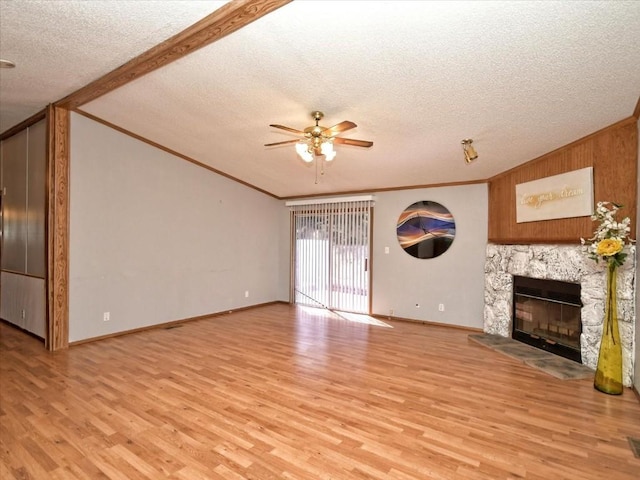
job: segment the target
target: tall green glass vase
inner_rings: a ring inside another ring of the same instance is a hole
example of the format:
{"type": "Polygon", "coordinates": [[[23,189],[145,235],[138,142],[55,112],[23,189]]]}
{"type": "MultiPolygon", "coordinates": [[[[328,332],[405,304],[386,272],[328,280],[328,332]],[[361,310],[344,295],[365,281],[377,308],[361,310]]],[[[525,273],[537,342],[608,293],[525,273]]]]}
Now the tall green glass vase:
{"type": "Polygon", "coordinates": [[[617,270],[617,266],[614,261],[610,260],[608,264],[607,279],[607,286],[605,304],[605,315],[603,323],[603,329],[594,383],[594,387],[598,390],[607,394],[616,395],[622,394],[623,390],[622,379],[622,351],[618,326],[617,309],[617,289],[616,284],[617,270]]]}

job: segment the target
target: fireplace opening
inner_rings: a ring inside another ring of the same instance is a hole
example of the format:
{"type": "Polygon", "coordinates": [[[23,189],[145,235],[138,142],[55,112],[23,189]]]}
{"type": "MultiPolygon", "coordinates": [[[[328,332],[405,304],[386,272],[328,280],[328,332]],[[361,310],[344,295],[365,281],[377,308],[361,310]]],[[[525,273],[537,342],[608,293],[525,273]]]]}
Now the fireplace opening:
{"type": "Polygon", "coordinates": [[[538,279],[518,276],[513,277],[513,317],[512,337],[517,340],[581,363],[580,335],[582,331],[581,312],[582,305],[580,284],[551,280],[538,279]]]}

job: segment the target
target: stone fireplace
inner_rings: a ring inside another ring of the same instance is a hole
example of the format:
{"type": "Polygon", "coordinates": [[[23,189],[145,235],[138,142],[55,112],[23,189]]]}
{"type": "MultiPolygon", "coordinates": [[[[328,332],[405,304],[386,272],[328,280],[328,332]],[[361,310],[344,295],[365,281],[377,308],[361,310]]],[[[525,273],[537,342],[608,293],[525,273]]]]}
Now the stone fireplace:
{"type": "MultiPolygon", "coordinates": [[[[595,370],[601,334],[604,312],[604,299],[606,291],[606,270],[603,264],[598,265],[587,257],[580,246],[548,245],[500,245],[490,244],[487,248],[485,268],[485,287],[484,332],[508,337],[512,337],[514,308],[513,301],[513,276],[529,277],[534,279],[555,280],[579,284],[581,288],[581,302],[580,317],[582,324],[582,330],[580,336],[580,352],[582,363],[595,370]]],[[[623,384],[631,387],[633,379],[633,349],[635,321],[635,301],[634,280],[636,256],[633,245],[624,266],[619,268],[617,282],[619,327],[623,353],[623,384]]]]}

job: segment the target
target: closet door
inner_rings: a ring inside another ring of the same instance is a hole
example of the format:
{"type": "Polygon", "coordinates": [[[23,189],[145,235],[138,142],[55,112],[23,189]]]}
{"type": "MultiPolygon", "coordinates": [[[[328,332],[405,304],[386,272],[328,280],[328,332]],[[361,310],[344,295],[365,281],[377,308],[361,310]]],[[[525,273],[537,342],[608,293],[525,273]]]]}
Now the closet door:
{"type": "Polygon", "coordinates": [[[1,254],[0,291],[0,317],[44,339],[46,335],[46,241],[45,234],[46,204],[46,121],[42,120],[0,142],[0,162],[2,195],[0,231],[2,246],[1,254]]]}

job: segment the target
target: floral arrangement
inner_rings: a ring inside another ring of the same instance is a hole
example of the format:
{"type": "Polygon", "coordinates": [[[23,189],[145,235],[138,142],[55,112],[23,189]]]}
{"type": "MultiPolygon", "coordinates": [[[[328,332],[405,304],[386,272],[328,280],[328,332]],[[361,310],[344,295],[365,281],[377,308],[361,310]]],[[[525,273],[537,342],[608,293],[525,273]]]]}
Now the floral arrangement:
{"type": "Polygon", "coordinates": [[[592,221],[599,221],[599,225],[594,232],[594,236],[586,241],[582,238],[581,243],[587,247],[587,252],[589,257],[597,262],[601,259],[615,267],[622,266],[627,256],[623,250],[627,244],[633,241],[628,238],[630,231],[630,217],[625,217],[620,223],[616,219],[617,211],[623,206],[610,202],[598,202],[596,210],[591,216],[592,221]]]}

